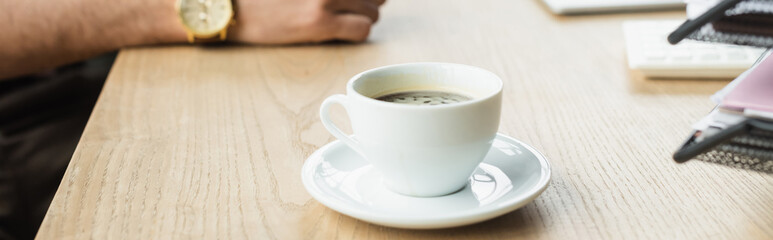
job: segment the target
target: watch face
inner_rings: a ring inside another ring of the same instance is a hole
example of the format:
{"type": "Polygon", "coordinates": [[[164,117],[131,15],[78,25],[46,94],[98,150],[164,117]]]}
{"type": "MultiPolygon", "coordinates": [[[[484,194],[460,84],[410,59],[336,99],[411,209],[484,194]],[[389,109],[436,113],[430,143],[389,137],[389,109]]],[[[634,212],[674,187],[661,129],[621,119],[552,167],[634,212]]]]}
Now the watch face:
{"type": "Polygon", "coordinates": [[[215,35],[225,28],[229,23],[232,17],[232,9],[231,0],[178,0],[179,11],[178,12],[183,23],[189,30],[198,35],[215,35]]]}

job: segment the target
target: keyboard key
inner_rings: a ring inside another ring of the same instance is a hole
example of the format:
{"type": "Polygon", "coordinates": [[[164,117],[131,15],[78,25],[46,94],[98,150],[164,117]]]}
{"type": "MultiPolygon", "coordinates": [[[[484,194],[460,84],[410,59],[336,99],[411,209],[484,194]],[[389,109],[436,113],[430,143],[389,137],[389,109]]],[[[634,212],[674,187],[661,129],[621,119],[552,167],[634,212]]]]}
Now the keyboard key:
{"type": "Polygon", "coordinates": [[[648,60],[658,61],[662,61],[665,60],[667,56],[666,55],[664,52],[648,52],[650,53],[645,53],[644,57],[645,56],[648,60]]]}
{"type": "Polygon", "coordinates": [[[744,60],[750,57],[744,52],[739,52],[735,51],[733,52],[729,52],[727,55],[728,59],[730,60],[737,61],[744,60]]]}
{"type": "Polygon", "coordinates": [[[705,54],[701,55],[700,59],[706,61],[713,61],[720,60],[720,55],[715,53],[707,53],[709,54],[705,54]]]}
{"type": "Polygon", "coordinates": [[[681,51],[674,51],[670,53],[671,59],[678,61],[684,62],[691,61],[693,57],[693,56],[690,51],[683,51],[679,50],[681,51]]]}

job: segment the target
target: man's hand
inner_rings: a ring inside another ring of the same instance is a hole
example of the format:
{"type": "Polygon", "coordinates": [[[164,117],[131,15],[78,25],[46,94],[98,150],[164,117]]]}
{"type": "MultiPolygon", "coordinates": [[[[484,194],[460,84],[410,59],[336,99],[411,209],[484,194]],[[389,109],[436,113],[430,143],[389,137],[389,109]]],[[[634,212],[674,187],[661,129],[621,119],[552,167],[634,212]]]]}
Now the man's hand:
{"type": "Polygon", "coordinates": [[[372,24],[378,20],[379,14],[379,6],[383,4],[385,0],[236,0],[236,24],[229,34],[229,38],[234,41],[249,43],[268,44],[280,44],[314,42],[319,42],[331,40],[341,40],[359,42],[363,41],[367,38],[372,24]]]}
{"type": "MultiPolygon", "coordinates": [[[[174,8],[175,0],[135,0],[127,1],[77,0],[37,1],[19,0],[0,0],[0,20],[0,29],[4,30],[0,37],[0,80],[30,73],[82,60],[107,52],[130,46],[177,43],[187,42],[186,34],[174,8]]],[[[378,8],[386,0],[236,0],[236,25],[229,29],[230,41],[259,44],[282,44],[316,42],[331,40],[364,41],[369,33],[371,25],[378,19],[378,8]]]]}

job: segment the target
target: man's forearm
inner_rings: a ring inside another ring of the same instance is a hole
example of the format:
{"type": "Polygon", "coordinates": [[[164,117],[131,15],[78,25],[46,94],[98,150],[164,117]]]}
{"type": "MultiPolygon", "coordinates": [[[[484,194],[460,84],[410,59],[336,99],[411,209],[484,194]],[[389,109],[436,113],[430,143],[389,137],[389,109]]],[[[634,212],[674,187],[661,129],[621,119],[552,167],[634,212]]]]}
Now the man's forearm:
{"type": "Polygon", "coordinates": [[[120,1],[88,0],[0,0],[0,23],[4,32],[0,34],[0,79],[22,75],[85,59],[106,52],[129,46],[181,42],[186,40],[185,32],[176,17],[174,7],[174,0],[142,0],[120,1]]]}

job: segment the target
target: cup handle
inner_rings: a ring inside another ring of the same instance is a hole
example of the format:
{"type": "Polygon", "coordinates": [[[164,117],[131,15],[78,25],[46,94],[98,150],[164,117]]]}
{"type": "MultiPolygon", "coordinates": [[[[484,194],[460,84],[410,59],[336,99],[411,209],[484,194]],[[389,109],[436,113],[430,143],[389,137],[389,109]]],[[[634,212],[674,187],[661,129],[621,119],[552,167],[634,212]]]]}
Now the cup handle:
{"type": "Polygon", "coordinates": [[[348,105],[349,101],[348,97],[344,95],[340,94],[336,94],[328,97],[323,102],[320,109],[320,117],[323,124],[326,129],[335,137],[347,145],[361,156],[365,157],[358,142],[347,135],[336,126],[330,119],[330,105],[337,103],[344,107],[348,114],[349,112],[348,105]]]}

